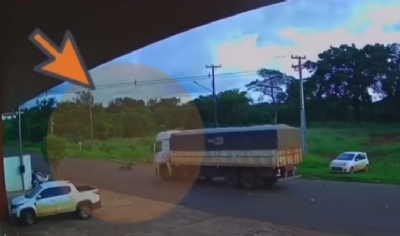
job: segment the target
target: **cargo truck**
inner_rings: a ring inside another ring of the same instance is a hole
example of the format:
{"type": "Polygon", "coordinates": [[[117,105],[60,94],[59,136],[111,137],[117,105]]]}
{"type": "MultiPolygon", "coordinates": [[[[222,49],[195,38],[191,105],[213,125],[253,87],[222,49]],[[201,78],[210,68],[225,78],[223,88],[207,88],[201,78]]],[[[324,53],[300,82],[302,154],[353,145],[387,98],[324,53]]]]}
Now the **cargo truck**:
{"type": "Polygon", "coordinates": [[[264,125],[247,127],[215,128],[196,130],[176,130],[160,132],[156,137],[156,141],[153,147],[154,154],[155,172],[164,181],[193,181],[200,177],[210,181],[217,177],[222,177],[227,185],[231,187],[242,187],[246,188],[269,187],[273,186],[279,179],[291,177],[295,175],[296,166],[302,161],[301,144],[301,133],[300,129],[286,125],[264,125]]]}

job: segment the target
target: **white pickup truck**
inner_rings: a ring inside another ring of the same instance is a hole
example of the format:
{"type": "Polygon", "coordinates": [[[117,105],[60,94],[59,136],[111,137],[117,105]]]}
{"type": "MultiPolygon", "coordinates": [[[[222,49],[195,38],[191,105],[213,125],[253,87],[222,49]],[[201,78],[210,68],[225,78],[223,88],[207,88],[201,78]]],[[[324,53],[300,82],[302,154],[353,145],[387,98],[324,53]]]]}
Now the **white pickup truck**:
{"type": "Polygon", "coordinates": [[[35,223],[35,218],[67,213],[76,213],[80,219],[88,219],[92,216],[92,211],[101,207],[101,199],[99,194],[99,190],[89,185],[77,186],[69,181],[48,181],[37,186],[25,194],[12,199],[10,209],[11,207],[11,214],[13,218],[18,220],[25,225],[31,225],[35,223]]]}

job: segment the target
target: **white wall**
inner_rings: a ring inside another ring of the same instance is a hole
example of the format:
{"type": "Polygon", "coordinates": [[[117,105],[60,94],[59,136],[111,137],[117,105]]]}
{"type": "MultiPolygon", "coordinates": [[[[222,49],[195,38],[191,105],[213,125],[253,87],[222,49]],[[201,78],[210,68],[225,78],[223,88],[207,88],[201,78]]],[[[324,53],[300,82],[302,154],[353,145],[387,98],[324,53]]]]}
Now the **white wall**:
{"type": "Polygon", "coordinates": [[[19,168],[21,164],[19,156],[7,157],[3,158],[4,162],[4,166],[5,170],[4,171],[5,175],[6,191],[9,192],[28,190],[32,188],[32,176],[31,155],[24,155],[22,159],[25,166],[25,172],[23,178],[19,172],[19,168]],[[21,180],[24,179],[24,182],[21,180]]]}

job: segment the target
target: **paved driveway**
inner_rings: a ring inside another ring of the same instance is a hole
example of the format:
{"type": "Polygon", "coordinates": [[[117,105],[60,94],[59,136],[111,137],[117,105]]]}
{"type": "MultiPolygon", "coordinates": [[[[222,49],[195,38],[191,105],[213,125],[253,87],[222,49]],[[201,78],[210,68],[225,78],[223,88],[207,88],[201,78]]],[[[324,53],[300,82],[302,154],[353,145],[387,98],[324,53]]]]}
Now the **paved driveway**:
{"type": "MultiPolygon", "coordinates": [[[[61,170],[62,175],[68,178],[89,183],[119,193],[138,196],[170,203],[222,216],[252,219],[286,225],[293,225],[304,228],[327,232],[343,233],[366,236],[371,235],[400,235],[400,217],[400,186],[336,182],[297,180],[289,182],[280,183],[274,190],[249,192],[244,190],[231,189],[220,186],[207,186],[199,184],[161,183],[154,175],[154,169],[150,166],[135,166],[133,171],[129,172],[118,171],[119,165],[110,162],[69,159],[63,163],[61,170]]],[[[33,165],[39,168],[45,168],[44,164],[39,155],[34,155],[34,161],[33,165]]]]}
{"type": "Polygon", "coordinates": [[[337,182],[297,180],[281,183],[274,190],[249,192],[245,190],[230,189],[222,186],[208,186],[197,184],[163,183],[154,177],[154,170],[152,166],[135,166],[132,172],[118,171],[119,165],[107,162],[70,159],[65,161],[62,167],[62,174],[69,178],[87,182],[121,193],[148,198],[183,206],[193,209],[230,217],[253,219],[288,225],[293,225],[314,230],[329,232],[354,234],[359,235],[400,235],[400,212],[400,187],[396,186],[337,182]]]}
{"type": "Polygon", "coordinates": [[[331,234],[322,234],[318,232],[304,230],[295,227],[277,226],[270,223],[227,217],[223,217],[203,212],[193,210],[167,203],[117,193],[101,189],[101,193],[103,198],[103,208],[94,212],[94,216],[91,220],[81,221],[68,217],[50,220],[43,220],[30,227],[21,227],[16,229],[20,236],[85,236],[89,235],[98,236],[129,236],[138,235],[161,236],[214,236],[218,234],[218,236],[259,236],[273,235],[286,236],[336,236],[331,234]]]}

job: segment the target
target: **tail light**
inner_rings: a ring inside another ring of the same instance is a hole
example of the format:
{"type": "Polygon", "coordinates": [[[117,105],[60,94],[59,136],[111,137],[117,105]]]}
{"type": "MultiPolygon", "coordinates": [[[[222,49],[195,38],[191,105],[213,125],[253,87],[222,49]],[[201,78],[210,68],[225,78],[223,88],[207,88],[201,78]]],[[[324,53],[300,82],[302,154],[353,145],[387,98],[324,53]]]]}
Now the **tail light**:
{"type": "Polygon", "coordinates": [[[94,194],[98,194],[99,196],[99,190],[94,190],[93,192],[94,194]]]}

